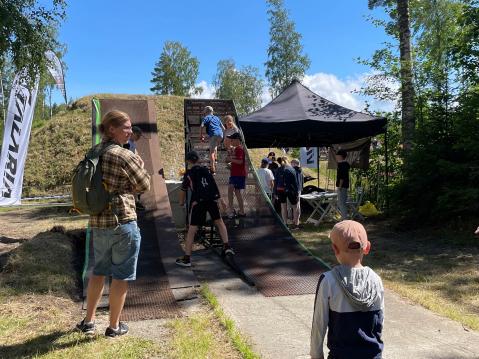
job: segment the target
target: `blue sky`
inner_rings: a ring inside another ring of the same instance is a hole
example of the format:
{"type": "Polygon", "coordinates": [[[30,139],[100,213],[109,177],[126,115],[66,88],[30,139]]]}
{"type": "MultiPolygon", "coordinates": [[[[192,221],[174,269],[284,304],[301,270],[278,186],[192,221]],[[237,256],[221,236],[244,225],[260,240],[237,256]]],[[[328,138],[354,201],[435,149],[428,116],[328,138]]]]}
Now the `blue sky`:
{"type": "MultiPolygon", "coordinates": [[[[164,42],[170,40],[179,41],[199,59],[200,69],[198,80],[205,88],[204,97],[211,94],[210,84],[215,73],[217,62],[222,59],[233,58],[238,66],[251,65],[258,67],[263,75],[269,41],[266,1],[259,0],[153,1],[98,0],[68,1],[67,18],[60,28],[60,40],[67,45],[68,50],[64,59],[68,67],[66,76],[68,96],[75,98],[94,93],[114,93],[149,94],[151,74],[155,63],[159,58],[164,42]]],[[[367,0],[285,0],[285,5],[303,38],[302,43],[311,60],[305,84],[322,95],[338,102],[345,101],[345,105],[359,99],[353,95],[348,95],[351,89],[360,85],[362,76],[370,70],[354,61],[358,57],[368,57],[387,40],[382,30],[376,28],[364,18],[369,15],[384,16],[382,10],[368,11],[367,0]]]]}

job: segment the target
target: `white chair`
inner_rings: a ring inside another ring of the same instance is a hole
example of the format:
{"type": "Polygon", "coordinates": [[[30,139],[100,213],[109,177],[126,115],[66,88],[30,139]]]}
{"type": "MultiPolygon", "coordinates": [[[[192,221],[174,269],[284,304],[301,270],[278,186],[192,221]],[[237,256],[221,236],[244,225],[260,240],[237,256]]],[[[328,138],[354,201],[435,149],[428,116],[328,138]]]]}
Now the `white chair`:
{"type": "Polygon", "coordinates": [[[361,187],[356,187],[355,192],[353,197],[348,198],[347,202],[346,203],[348,210],[349,214],[349,218],[352,220],[356,218],[357,217],[362,220],[366,219],[365,218],[364,216],[359,213],[359,207],[362,203],[364,193],[364,189],[361,187]]]}

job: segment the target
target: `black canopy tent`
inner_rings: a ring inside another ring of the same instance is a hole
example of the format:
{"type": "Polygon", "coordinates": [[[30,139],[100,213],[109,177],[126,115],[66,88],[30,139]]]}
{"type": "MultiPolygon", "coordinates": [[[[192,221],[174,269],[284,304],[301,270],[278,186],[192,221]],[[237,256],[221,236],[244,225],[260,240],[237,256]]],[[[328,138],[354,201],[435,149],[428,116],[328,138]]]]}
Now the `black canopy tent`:
{"type": "Polygon", "coordinates": [[[351,110],[327,100],[313,92],[295,79],[284,91],[264,107],[238,120],[243,133],[245,142],[248,148],[327,146],[334,144],[350,142],[362,138],[370,137],[385,132],[386,128],[386,119],[351,110]]]}

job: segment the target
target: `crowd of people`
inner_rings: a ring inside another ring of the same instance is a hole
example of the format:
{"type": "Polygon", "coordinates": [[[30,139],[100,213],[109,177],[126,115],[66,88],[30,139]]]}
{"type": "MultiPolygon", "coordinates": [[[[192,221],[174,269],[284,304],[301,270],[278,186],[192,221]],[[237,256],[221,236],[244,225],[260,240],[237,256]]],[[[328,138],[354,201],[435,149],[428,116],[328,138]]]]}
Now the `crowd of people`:
{"type": "MultiPolygon", "coordinates": [[[[93,271],[88,283],[86,316],[75,328],[86,334],[92,334],[96,332],[95,315],[103,290],[106,277],[112,277],[109,295],[110,321],[104,335],[108,337],[117,337],[128,333],[129,328],[120,318],[125,301],[129,282],[135,280],[141,237],[137,222],[136,205],[142,192],[149,190],[150,178],[136,149],[136,143],[141,137],[141,129],[132,127],[129,115],[120,111],[110,111],[103,118],[99,128],[103,140],[97,145],[102,151],[100,165],[103,186],[112,194],[111,203],[100,214],[90,215],[89,223],[93,234],[94,262],[93,271]]],[[[380,358],[383,348],[381,336],[384,317],[384,289],[380,278],[371,268],[361,266],[363,256],[369,253],[371,246],[364,228],[359,222],[345,220],[336,224],[330,234],[333,250],[339,265],[320,276],[316,293],[311,338],[311,358],[323,358],[323,342],[328,329],[327,339],[331,357],[352,358],[380,358]]],[[[185,155],[189,166],[181,184],[180,205],[185,204],[187,191],[191,191],[190,202],[189,224],[185,246],[185,255],[177,259],[176,264],[190,268],[193,241],[199,226],[205,225],[207,212],[218,229],[223,245],[223,255],[235,255],[229,244],[227,229],[220,213],[220,207],[227,207],[230,216],[245,216],[244,201],[242,197],[247,173],[245,151],[241,144],[241,136],[231,116],[226,117],[224,126],[213,113],[213,109],[208,106],[201,126],[208,128],[211,169],[199,165],[199,154],[193,150],[185,155]],[[227,206],[221,197],[214,177],[217,154],[217,148],[223,141],[223,130],[226,137],[224,141],[227,152],[227,164],[230,168],[227,206]],[[233,207],[233,196],[237,199],[239,209],[237,214],[233,207]]],[[[300,205],[300,196],[304,180],[299,161],[294,158],[290,163],[286,157],[278,157],[272,152],[262,160],[257,173],[263,190],[277,207],[286,225],[290,208],[292,212],[292,229],[299,229],[300,205]]],[[[338,188],[339,202],[347,194],[349,170],[345,152],[338,151],[338,188]]]]}

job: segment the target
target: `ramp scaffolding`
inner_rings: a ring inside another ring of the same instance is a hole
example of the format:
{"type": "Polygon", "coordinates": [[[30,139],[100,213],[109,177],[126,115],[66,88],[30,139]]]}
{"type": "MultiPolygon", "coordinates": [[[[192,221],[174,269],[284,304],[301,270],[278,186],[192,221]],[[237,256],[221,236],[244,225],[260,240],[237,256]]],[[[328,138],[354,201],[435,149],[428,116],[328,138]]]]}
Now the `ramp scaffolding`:
{"type": "MultiPolygon", "coordinates": [[[[315,258],[301,246],[292,235],[274,210],[270,201],[262,189],[251,161],[243,140],[248,168],[248,173],[246,181],[246,188],[243,192],[246,216],[225,220],[230,241],[236,253],[235,260],[239,267],[243,270],[247,277],[251,278],[261,293],[266,296],[276,296],[310,294],[315,293],[318,278],[327,268],[322,262],[315,258]]],[[[208,141],[202,143],[199,135],[201,122],[205,105],[213,107],[215,115],[221,118],[230,114],[238,124],[236,111],[232,101],[224,100],[185,99],[184,106],[185,132],[185,153],[191,150],[195,150],[199,153],[201,165],[209,166],[209,152],[208,141]]],[[[226,163],[227,154],[224,148],[219,148],[215,176],[222,197],[227,203],[229,177],[230,171],[226,163]]]]}

